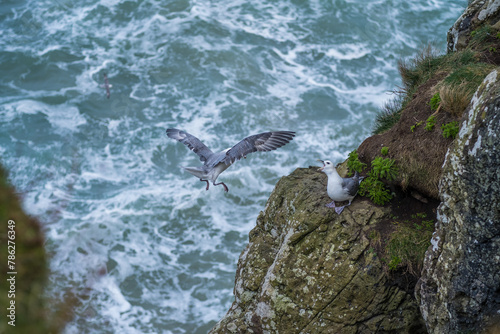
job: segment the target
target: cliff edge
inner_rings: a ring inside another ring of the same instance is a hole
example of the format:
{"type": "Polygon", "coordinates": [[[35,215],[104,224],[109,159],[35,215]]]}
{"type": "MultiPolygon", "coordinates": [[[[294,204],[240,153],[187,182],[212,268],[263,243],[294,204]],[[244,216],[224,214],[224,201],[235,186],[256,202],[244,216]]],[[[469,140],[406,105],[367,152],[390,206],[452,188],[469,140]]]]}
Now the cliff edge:
{"type": "Polygon", "coordinates": [[[424,325],[412,294],[391,283],[376,252],[371,248],[368,234],[377,224],[390,216],[391,208],[377,207],[367,200],[355,200],[340,216],[324,205],[330,201],[326,193],[326,176],[314,167],[298,169],[278,182],[268,201],[265,211],[259,215],[256,226],[250,233],[249,242],[239,259],[234,289],[235,301],[227,314],[210,333],[371,333],[379,331],[398,333],[425,333],[424,325]]]}

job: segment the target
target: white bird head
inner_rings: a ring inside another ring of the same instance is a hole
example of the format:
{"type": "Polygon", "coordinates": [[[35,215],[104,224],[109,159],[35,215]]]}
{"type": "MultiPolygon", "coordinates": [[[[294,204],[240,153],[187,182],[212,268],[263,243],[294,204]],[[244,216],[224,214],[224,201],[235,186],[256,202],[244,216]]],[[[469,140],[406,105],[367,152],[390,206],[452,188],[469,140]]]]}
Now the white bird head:
{"type": "Polygon", "coordinates": [[[317,160],[323,163],[323,167],[320,168],[320,171],[324,172],[327,174],[329,174],[336,170],[334,165],[331,161],[327,160],[317,160]]]}

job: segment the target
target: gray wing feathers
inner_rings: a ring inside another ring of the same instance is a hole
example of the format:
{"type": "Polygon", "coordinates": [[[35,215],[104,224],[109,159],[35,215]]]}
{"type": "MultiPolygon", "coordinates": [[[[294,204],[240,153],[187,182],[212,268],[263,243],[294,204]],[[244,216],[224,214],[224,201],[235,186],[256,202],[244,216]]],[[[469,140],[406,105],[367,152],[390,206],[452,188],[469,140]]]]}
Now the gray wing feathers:
{"type": "Polygon", "coordinates": [[[197,138],[195,136],[191,135],[187,132],[176,129],[167,129],[166,132],[168,137],[176,140],[186,145],[189,149],[193,151],[199,156],[201,161],[204,162],[208,160],[213,154],[213,152],[197,138]]]}
{"type": "Polygon", "coordinates": [[[273,132],[266,132],[250,136],[242,140],[226,152],[226,156],[223,160],[226,164],[230,164],[237,160],[239,160],[247,155],[247,154],[258,151],[271,151],[285,145],[291,141],[295,135],[295,132],[287,131],[277,131],[273,132]]]}
{"type": "Polygon", "coordinates": [[[360,183],[364,177],[359,177],[358,171],[357,173],[356,171],[354,177],[350,178],[343,178],[342,186],[343,190],[344,188],[350,196],[355,196],[359,188],[360,183]]]}

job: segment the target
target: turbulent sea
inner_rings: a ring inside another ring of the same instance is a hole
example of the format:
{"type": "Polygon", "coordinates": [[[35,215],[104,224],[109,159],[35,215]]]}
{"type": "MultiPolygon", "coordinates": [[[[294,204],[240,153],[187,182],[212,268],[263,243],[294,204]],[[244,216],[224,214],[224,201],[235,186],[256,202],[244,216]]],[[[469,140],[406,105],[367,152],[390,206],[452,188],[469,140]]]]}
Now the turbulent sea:
{"type": "Polygon", "coordinates": [[[0,11],[0,162],[7,170],[27,212],[38,217],[43,224],[50,263],[50,281],[45,295],[56,302],[71,292],[79,298],[74,319],[68,323],[64,333],[205,333],[225,314],[234,299],[232,291],[238,257],[248,241],[248,234],[278,179],[299,167],[317,165],[316,158],[342,162],[371,132],[375,116],[400,83],[396,61],[413,55],[430,43],[444,51],[447,31],[468,4],[466,0],[425,0],[407,1],[385,0],[290,1],[110,0],[1,0],[0,11]],[[273,152],[255,153],[238,162],[218,178],[230,187],[227,194],[220,185],[205,192],[205,183],[182,171],[179,166],[199,166],[198,157],[182,144],[165,137],[168,126],[183,129],[200,138],[214,151],[227,148],[248,135],[271,130],[289,130],[298,132],[293,142],[273,152]],[[105,72],[112,86],[109,100],[103,87],[105,72]]]}

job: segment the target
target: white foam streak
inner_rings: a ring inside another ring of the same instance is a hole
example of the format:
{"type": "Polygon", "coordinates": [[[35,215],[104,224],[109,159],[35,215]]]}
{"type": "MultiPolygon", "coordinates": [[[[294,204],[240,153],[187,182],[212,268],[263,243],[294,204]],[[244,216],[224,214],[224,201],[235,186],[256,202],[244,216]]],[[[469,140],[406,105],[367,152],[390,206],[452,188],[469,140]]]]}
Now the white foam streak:
{"type": "Polygon", "coordinates": [[[45,114],[48,120],[57,132],[74,131],[81,125],[86,124],[86,120],[79,112],[77,107],[65,105],[55,106],[51,106],[41,102],[33,100],[23,100],[5,104],[1,107],[5,111],[2,113],[6,120],[10,121],[22,114],[33,115],[39,113],[45,114]]]}
{"type": "Polygon", "coordinates": [[[361,58],[370,53],[369,49],[365,46],[356,44],[345,44],[341,45],[334,49],[334,48],[329,49],[326,53],[327,57],[332,57],[341,60],[348,60],[357,59],[361,58]]]}

